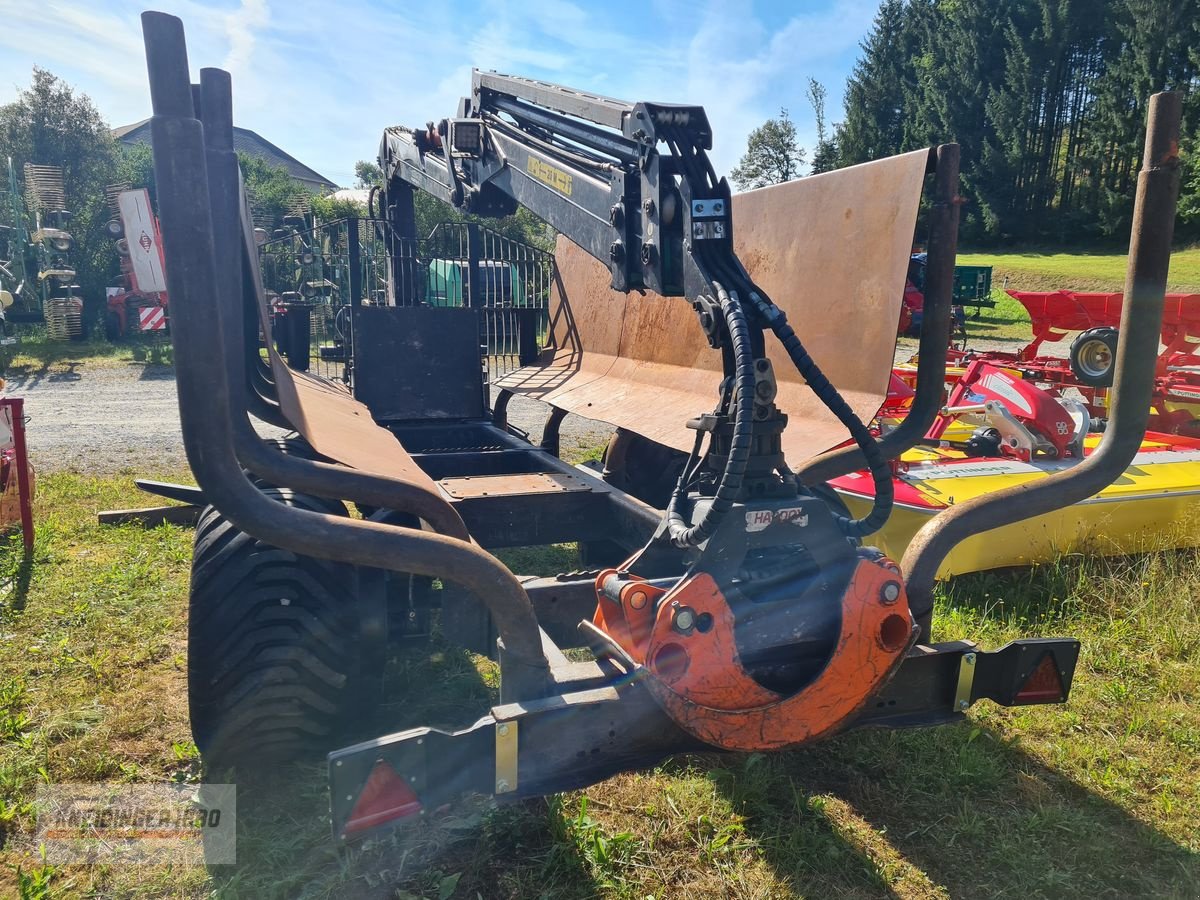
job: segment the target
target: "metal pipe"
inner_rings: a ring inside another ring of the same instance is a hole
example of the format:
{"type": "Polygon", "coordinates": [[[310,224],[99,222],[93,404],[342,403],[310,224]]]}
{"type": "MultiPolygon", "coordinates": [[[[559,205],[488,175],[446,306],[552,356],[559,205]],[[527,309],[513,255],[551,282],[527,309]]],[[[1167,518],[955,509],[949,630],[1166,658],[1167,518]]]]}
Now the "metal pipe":
{"type": "MultiPolygon", "coordinates": [[[[250,338],[242,327],[242,299],[248,287],[243,268],[256,265],[240,223],[238,165],[233,143],[231,86],[229,74],[219,69],[201,69],[202,121],[204,125],[210,199],[214,224],[215,257],[226,262],[217,267],[217,301],[222,305],[221,318],[225,346],[233,351],[228,354],[226,370],[231,386],[245,384],[245,358],[236,350],[250,338]]],[[[247,390],[241,391],[231,390],[231,419],[235,454],[243,466],[268,481],[323,498],[351,501],[409,513],[429,523],[437,532],[469,542],[470,534],[456,510],[449,503],[419,487],[400,480],[368,474],[350,468],[289,456],[259,438],[246,415],[247,390]]]]}
{"type": "MultiPolygon", "coordinates": [[[[931,211],[923,313],[919,347],[915,395],[907,415],[900,425],[879,440],[879,446],[886,459],[895,459],[918,443],[928,431],[939,412],[944,398],[947,342],[951,324],[954,287],[954,273],[961,199],[958,194],[960,149],[958,144],[943,144],[932,151],[935,161],[934,199],[931,211]]],[[[796,473],[801,482],[813,484],[827,481],[866,467],[866,459],[858,446],[851,445],[829,451],[806,462],[796,473]]]]}
{"type": "Polygon", "coordinates": [[[967,500],[936,516],[913,537],[900,566],[907,575],[908,599],[915,618],[924,620],[926,636],[932,607],[935,576],[943,560],[960,541],[976,534],[1039,516],[1086,499],[1113,482],[1124,472],[1139,451],[1149,419],[1180,176],[1178,149],[1182,96],[1175,91],[1152,95],[1150,102],[1143,166],[1138,178],[1123,307],[1121,316],[1108,427],[1096,452],[1069,470],[1039,480],[967,500]]]}
{"type": "Polygon", "coordinates": [[[193,116],[183,29],[179,18],[148,11],[142,17],[153,103],[152,138],[168,284],[172,299],[172,337],[175,351],[181,423],[189,464],[210,502],[240,529],[267,542],[296,553],[400,572],[445,578],[463,585],[489,606],[507,651],[502,690],[507,697],[544,696],[551,679],[533,607],[520,583],[499,561],[472,544],[451,538],[290,508],[268,499],[249,482],[233,454],[230,383],[226,370],[221,306],[216,302],[217,280],[203,126],[193,116]]]}

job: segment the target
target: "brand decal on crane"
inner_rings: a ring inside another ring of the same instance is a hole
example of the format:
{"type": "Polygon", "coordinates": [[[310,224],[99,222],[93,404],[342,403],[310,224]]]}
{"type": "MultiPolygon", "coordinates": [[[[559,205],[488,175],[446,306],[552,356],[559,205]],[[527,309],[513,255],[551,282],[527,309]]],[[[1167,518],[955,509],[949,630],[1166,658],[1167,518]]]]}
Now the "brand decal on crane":
{"type": "Polygon", "coordinates": [[[572,195],[573,183],[573,177],[568,174],[541,160],[532,156],[528,158],[527,167],[528,173],[538,180],[567,196],[572,195]]]}

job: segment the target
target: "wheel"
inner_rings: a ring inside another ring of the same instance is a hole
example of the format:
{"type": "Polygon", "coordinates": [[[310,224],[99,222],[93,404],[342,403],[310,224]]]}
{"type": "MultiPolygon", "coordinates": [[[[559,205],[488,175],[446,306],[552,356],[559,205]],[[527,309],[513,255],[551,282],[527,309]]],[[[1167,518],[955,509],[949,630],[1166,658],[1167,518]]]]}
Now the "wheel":
{"type": "Polygon", "coordinates": [[[1090,387],[1111,387],[1113,382],[1118,335],[1117,329],[1109,326],[1100,326],[1085,331],[1079,334],[1071,344],[1069,358],[1071,369],[1076,378],[1083,384],[1090,387]]]}
{"type": "MultiPolygon", "coordinates": [[[[361,637],[358,580],[354,566],[306,557],[270,546],[240,531],[212,507],[207,507],[197,523],[190,594],[188,649],[188,696],[193,739],[209,765],[239,765],[247,769],[322,754],[342,744],[348,725],[371,713],[381,694],[383,655],[365,648],[361,637]]],[[[263,494],[291,507],[345,516],[343,504],[269,488],[263,494]]]]}

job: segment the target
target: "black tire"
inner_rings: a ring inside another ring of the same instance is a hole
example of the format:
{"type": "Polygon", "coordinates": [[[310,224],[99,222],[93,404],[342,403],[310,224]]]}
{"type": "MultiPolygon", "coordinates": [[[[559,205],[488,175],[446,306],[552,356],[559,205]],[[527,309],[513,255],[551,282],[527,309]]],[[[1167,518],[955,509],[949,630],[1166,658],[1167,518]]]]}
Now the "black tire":
{"type": "Polygon", "coordinates": [[[1069,358],[1071,370],[1081,384],[1092,387],[1111,387],[1113,383],[1118,336],[1118,330],[1109,326],[1100,326],[1085,331],[1079,334],[1071,344],[1069,358]]]}
{"type": "MultiPolygon", "coordinates": [[[[265,544],[240,531],[212,507],[207,507],[197,522],[189,607],[188,692],[193,739],[210,766],[239,765],[249,769],[319,755],[345,743],[348,726],[370,714],[379,701],[383,665],[377,654],[362,653],[356,605],[356,573],[353,566],[300,556],[265,544]]],[[[280,502],[310,511],[346,515],[343,504],[270,488],[263,493],[280,502]]]]}

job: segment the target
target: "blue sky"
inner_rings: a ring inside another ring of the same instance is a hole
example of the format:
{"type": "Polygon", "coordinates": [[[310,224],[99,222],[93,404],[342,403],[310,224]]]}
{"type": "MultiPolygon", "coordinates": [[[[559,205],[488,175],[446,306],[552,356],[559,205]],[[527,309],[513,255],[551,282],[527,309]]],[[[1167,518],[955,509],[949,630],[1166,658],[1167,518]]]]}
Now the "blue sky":
{"type": "MultiPolygon", "coordinates": [[[[194,77],[201,66],[220,66],[233,73],[235,124],[255,130],[338,184],[350,185],[356,159],[374,159],[383,127],[394,124],[415,125],[454,114],[458,98],[469,91],[472,66],[553,81],[626,99],[700,103],[706,107],[716,134],[713,154],[719,171],[726,172],[741,156],[749,130],[787,106],[806,148],[814,143],[813,115],[804,95],[809,75],[827,85],[829,121],[841,120],[843,84],[879,5],[878,0],[805,0],[791,3],[702,0],[613,0],[605,3],[535,0],[510,5],[494,0],[449,0],[419,4],[381,0],[231,0],[203,3],[190,0],[162,0],[156,6],[184,19],[194,77]]],[[[150,0],[82,3],[57,0],[0,0],[0,103],[9,102],[29,81],[34,64],[47,68],[90,96],[112,126],[132,123],[150,114],[138,16],[150,0]]]]}

